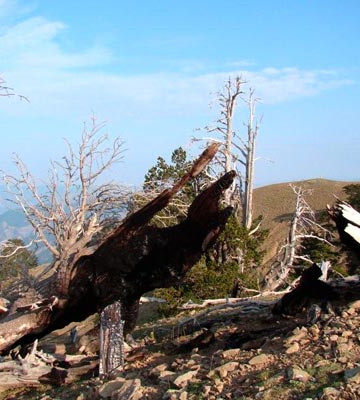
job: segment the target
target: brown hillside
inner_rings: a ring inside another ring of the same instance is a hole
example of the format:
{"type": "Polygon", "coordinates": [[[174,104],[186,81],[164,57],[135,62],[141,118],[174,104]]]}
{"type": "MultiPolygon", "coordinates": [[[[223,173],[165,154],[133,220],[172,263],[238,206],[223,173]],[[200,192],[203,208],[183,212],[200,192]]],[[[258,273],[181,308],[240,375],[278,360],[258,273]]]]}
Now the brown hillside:
{"type": "MultiPolygon", "coordinates": [[[[262,215],[264,218],[262,228],[270,229],[270,233],[265,245],[266,254],[264,262],[266,262],[276,254],[278,246],[287,237],[289,226],[289,222],[294,211],[295,203],[295,196],[288,183],[275,184],[262,187],[255,189],[254,194],[254,211],[255,217],[262,215]]],[[[302,186],[306,189],[312,190],[312,195],[308,195],[306,199],[314,211],[324,210],[327,204],[333,204],[335,200],[335,196],[341,199],[345,199],[344,186],[351,184],[353,182],[346,182],[321,179],[312,179],[292,183],[298,186],[302,186]]]]}

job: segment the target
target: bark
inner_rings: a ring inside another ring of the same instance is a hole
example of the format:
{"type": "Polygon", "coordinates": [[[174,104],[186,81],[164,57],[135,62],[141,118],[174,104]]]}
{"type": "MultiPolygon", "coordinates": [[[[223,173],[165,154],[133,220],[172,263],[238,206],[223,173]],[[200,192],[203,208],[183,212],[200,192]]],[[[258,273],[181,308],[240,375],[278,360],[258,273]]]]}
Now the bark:
{"type": "Polygon", "coordinates": [[[13,296],[9,311],[0,321],[0,351],[5,352],[15,345],[29,342],[73,321],[79,321],[119,300],[122,308],[122,318],[125,322],[124,333],[130,332],[135,326],[140,296],[154,288],[167,287],[179,282],[189,269],[198,261],[205,250],[215,242],[232,211],[231,207],[221,210],[219,206],[220,198],[233,181],[235,173],[230,171],[197,196],[189,208],[187,218],[179,224],[168,228],[159,228],[148,224],[154,215],[168,204],[172,197],[191,179],[197,176],[213,158],[218,148],[218,144],[213,144],[204,152],[185,176],[171,188],[166,190],[144,207],[130,216],[96,247],[82,249],[71,259],[53,266],[54,273],[36,285],[21,290],[13,296]]]}
{"type": "Polygon", "coordinates": [[[124,364],[124,349],[123,326],[123,322],[121,318],[121,302],[115,302],[104,309],[101,314],[100,337],[100,360],[99,373],[100,377],[107,377],[110,373],[116,369],[122,368],[124,364]]]}

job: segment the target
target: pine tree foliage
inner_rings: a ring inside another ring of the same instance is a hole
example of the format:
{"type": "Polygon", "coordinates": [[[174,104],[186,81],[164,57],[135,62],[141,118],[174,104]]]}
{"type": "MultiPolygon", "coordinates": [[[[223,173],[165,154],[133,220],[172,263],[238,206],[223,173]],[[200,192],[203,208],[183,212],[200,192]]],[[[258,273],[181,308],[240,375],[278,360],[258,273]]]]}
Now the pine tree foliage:
{"type": "MultiPolygon", "coordinates": [[[[180,285],[166,289],[157,289],[154,295],[166,299],[166,304],[161,306],[160,310],[163,314],[168,315],[177,310],[180,305],[189,300],[196,301],[203,299],[225,297],[232,294],[234,285],[239,280],[248,282],[247,273],[260,264],[264,255],[261,246],[267,235],[267,231],[258,229],[253,235],[239,220],[234,214],[229,220],[224,231],[218,239],[216,243],[206,254],[191,270],[180,285]]],[[[165,189],[183,176],[190,168],[191,162],[185,150],[181,147],[174,150],[171,157],[171,162],[167,163],[164,158],[158,157],[155,165],[146,173],[143,188],[143,199],[139,196],[135,199],[141,206],[141,200],[145,201],[146,195],[157,193],[165,189]]],[[[163,226],[170,226],[183,218],[187,211],[187,207],[206,184],[209,178],[204,173],[199,175],[195,181],[188,184],[181,193],[167,208],[155,217],[154,222],[163,226]]],[[[258,226],[261,218],[254,221],[254,226],[258,226]]]]}

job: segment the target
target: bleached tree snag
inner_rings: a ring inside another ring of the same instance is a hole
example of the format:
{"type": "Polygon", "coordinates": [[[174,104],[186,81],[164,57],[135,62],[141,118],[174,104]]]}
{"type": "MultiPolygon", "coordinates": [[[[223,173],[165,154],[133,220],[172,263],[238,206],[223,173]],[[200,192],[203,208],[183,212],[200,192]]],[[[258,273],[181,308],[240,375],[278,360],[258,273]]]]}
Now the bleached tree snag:
{"type": "Polygon", "coordinates": [[[123,367],[124,363],[124,348],[123,325],[124,323],[121,318],[121,303],[118,301],[108,306],[101,312],[100,323],[100,356],[99,373],[100,377],[106,377],[113,371],[123,367]]]}
{"type": "Polygon", "coordinates": [[[300,260],[311,264],[312,262],[308,255],[299,255],[300,251],[303,247],[301,243],[302,239],[310,238],[325,242],[331,246],[333,245],[326,238],[332,235],[328,230],[316,222],[316,218],[315,213],[309,205],[305,198],[306,195],[310,195],[311,191],[303,189],[301,186],[297,186],[290,184],[290,187],[296,197],[295,208],[291,221],[289,229],[289,234],[286,243],[280,249],[277,260],[273,264],[265,279],[264,285],[266,290],[270,292],[275,291],[285,285],[296,260],[300,260]]]}
{"type": "MultiPolygon", "coordinates": [[[[207,126],[203,129],[210,135],[216,134],[218,137],[204,137],[200,139],[193,138],[192,141],[204,141],[207,143],[219,143],[219,153],[214,160],[213,165],[207,173],[207,176],[212,182],[221,174],[237,169],[237,165],[239,161],[243,164],[239,150],[244,151],[241,147],[235,143],[236,133],[234,129],[234,119],[238,98],[243,93],[242,86],[245,82],[238,76],[234,78],[229,77],[222,89],[216,93],[216,98],[220,111],[220,116],[215,122],[214,126],[207,126]]],[[[235,182],[226,192],[224,198],[224,203],[234,207],[239,205],[238,192],[237,194],[235,182]]]]}
{"type": "Polygon", "coordinates": [[[79,248],[77,255],[57,269],[47,278],[14,294],[7,314],[0,319],[0,351],[5,351],[17,344],[23,344],[71,322],[83,319],[95,312],[103,310],[106,306],[120,300],[122,311],[122,317],[125,322],[124,333],[131,331],[135,326],[140,296],[155,288],[170,286],[180,281],[185,274],[200,258],[204,251],[216,241],[232,211],[231,207],[220,209],[219,205],[222,195],[232,183],[236,175],[233,170],[220,178],[196,197],[188,211],[187,218],[177,225],[165,228],[146,225],[156,213],[166,206],[173,196],[191,179],[197,176],[214,156],[218,148],[218,144],[213,144],[201,155],[187,174],[171,188],[167,189],[147,205],[127,218],[94,248],[79,248]],[[39,303],[44,305],[38,308],[22,309],[18,307],[39,303]],[[52,296],[57,299],[55,305],[52,296]]]}
{"type": "MultiPolygon", "coordinates": [[[[233,78],[229,78],[220,92],[217,93],[217,101],[220,111],[220,116],[216,121],[214,126],[206,126],[205,131],[211,135],[215,134],[218,137],[204,137],[200,139],[193,138],[193,141],[205,141],[208,143],[220,143],[219,153],[207,174],[210,180],[223,171],[227,172],[233,169],[237,171],[238,175],[237,183],[233,185],[225,194],[224,200],[225,204],[242,210],[242,225],[250,230],[253,224],[253,195],[256,143],[260,127],[260,121],[256,119],[256,107],[260,99],[254,96],[255,91],[250,88],[247,97],[241,97],[245,93],[241,90],[246,82],[240,77],[238,76],[233,78]],[[235,113],[239,98],[245,103],[248,110],[248,119],[245,125],[247,131],[245,140],[241,137],[239,132],[235,127],[235,113]]],[[[251,232],[252,235],[259,228],[255,228],[256,230],[251,232]]]]}
{"type": "Polygon", "coordinates": [[[260,100],[254,97],[254,90],[250,88],[248,99],[244,99],[248,106],[249,114],[247,126],[247,141],[243,145],[241,150],[244,160],[241,161],[245,168],[245,186],[243,198],[243,224],[247,229],[251,228],[253,221],[253,194],[254,180],[255,158],[256,141],[259,130],[259,123],[255,120],[256,104],[260,100]]]}

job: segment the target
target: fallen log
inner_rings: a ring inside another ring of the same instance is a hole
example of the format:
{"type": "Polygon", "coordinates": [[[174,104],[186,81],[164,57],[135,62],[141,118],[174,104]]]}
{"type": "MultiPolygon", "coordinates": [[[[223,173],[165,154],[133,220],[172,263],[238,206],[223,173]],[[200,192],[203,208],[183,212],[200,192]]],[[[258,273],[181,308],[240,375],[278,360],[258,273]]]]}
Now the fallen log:
{"type": "Polygon", "coordinates": [[[73,321],[79,321],[94,313],[102,310],[108,305],[119,300],[122,308],[122,317],[125,322],[124,333],[130,332],[135,326],[140,297],[145,293],[159,287],[167,287],[179,282],[186,273],[200,258],[208,246],[212,245],[223,229],[232,211],[231,207],[220,209],[220,199],[235,177],[235,171],[227,173],[197,196],[189,208],[187,218],[176,226],[164,228],[148,225],[153,216],[167,205],[171,199],[191,179],[197,176],[214,156],[218,148],[218,144],[212,144],[197,160],[190,171],[171,188],[164,191],[156,198],[144,207],[126,218],[109,236],[92,248],[85,248],[52,266],[54,273],[43,280],[16,292],[12,297],[8,310],[0,319],[0,352],[5,352],[17,345],[25,344],[73,321]]]}
{"type": "Polygon", "coordinates": [[[97,372],[99,361],[98,356],[89,357],[82,355],[73,356],[65,355],[60,356],[45,353],[41,350],[37,350],[37,341],[35,341],[30,352],[24,358],[19,355],[14,359],[0,362],[0,393],[14,388],[26,386],[35,387],[45,383],[61,385],[63,383],[69,383],[84,378],[88,378],[94,376],[97,372]]]}

